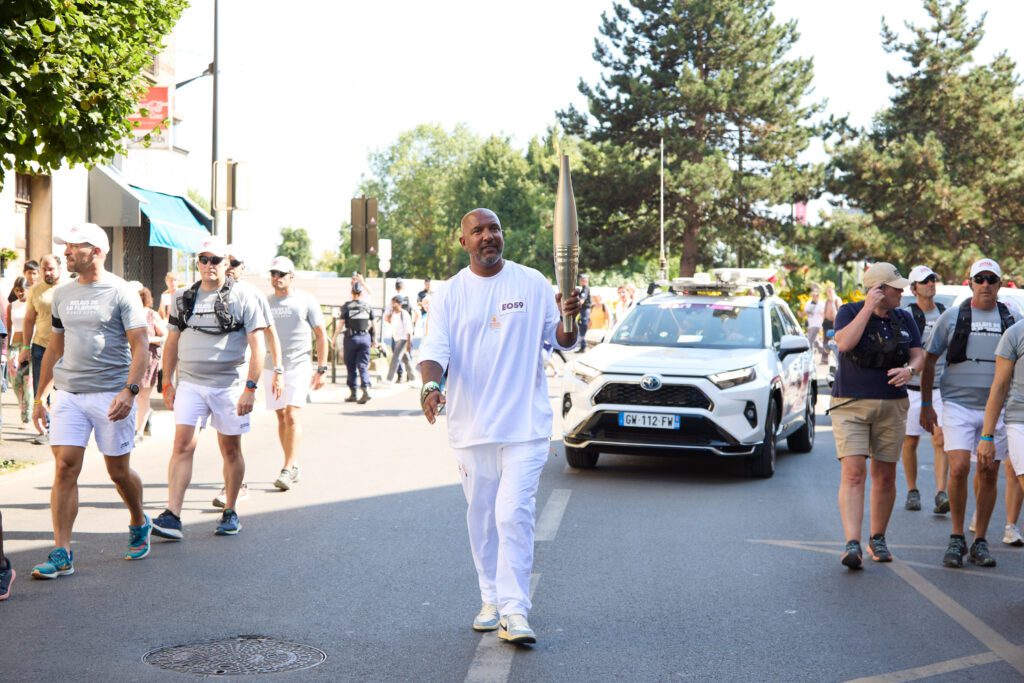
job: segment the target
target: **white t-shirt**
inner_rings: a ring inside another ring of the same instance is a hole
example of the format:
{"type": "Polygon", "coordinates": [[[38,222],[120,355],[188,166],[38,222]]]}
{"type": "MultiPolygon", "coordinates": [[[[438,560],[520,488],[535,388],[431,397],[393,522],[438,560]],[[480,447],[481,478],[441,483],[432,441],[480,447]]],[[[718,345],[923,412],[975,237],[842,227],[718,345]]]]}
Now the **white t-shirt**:
{"type": "Polygon", "coordinates": [[[421,350],[421,361],[433,361],[448,369],[446,405],[450,445],[455,449],[490,443],[516,443],[551,437],[552,417],[542,356],[543,343],[547,341],[557,348],[556,332],[561,319],[552,287],[538,271],[506,260],[501,271],[493,277],[480,277],[465,267],[432,299],[428,332],[421,350]]]}
{"type": "Polygon", "coordinates": [[[807,328],[819,327],[823,327],[825,308],[826,303],[824,298],[819,298],[819,302],[808,301],[804,308],[804,312],[807,317],[807,328]]]}
{"type": "Polygon", "coordinates": [[[413,326],[411,317],[407,311],[401,309],[397,314],[392,311],[390,317],[390,322],[392,337],[395,341],[408,340],[411,335],[413,326]]]}

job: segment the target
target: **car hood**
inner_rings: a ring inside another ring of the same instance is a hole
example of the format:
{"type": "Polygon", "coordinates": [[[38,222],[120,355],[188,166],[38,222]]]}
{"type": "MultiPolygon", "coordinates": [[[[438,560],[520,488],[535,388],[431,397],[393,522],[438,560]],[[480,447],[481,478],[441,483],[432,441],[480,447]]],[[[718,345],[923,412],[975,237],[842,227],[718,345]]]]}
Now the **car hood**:
{"type": "Polygon", "coordinates": [[[768,349],[715,349],[633,346],[604,343],[580,357],[579,361],[603,373],[614,374],[640,374],[652,372],[670,375],[706,376],[713,373],[755,365],[763,360],[768,349]]]}

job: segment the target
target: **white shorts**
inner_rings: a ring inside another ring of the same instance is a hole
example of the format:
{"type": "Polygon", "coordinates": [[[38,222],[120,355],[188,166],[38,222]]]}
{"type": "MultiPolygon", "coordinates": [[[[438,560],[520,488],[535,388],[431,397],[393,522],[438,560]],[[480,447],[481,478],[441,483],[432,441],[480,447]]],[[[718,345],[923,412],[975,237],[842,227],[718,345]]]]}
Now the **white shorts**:
{"type": "Polygon", "coordinates": [[[311,363],[303,363],[296,367],[286,370],[283,375],[284,389],[279,399],[274,398],[272,388],[273,370],[264,370],[263,377],[263,383],[265,390],[265,401],[267,410],[275,410],[282,409],[288,406],[302,407],[306,403],[313,371],[311,363]]]}
{"type": "MultiPolygon", "coordinates": [[[[952,451],[965,450],[971,452],[971,462],[977,462],[976,450],[982,431],[985,410],[969,408],[951,401],[944,404],[944,422],[943,426],[944,448],[947,453],[952,451]]],[[[994,439],[996,450],[995,460],[1004,460],[1008,452],[1007,441],[1007,431],[1002,413],[998,420],[994,435],[994,439]]]]}
{"type": "MultiPolygon", "coordinates": [[[[1018,423],[1011,423],[1006,425],[1007,440],[1008,444],[1009,457],[1015,473],[1018,477],[1024,475],[1024,424],[1018,423]]],[[[1012,485],[1011,481],[1008,485],[1012,485]]]]}
{"type": "MultiPolygon", "coordinates": [[[[909,405],[907,416],[906,435],[919,437],[928,434],[920,424],[921,398],[921,392],[908,389],[909,405]]],[[[942,428],[943,405],[941,393],[938,389],[933,389],[932,406],[936,413],[939,427],[942,428]]]]}
{"type": "Polygon", "coordinates": [[[97,446],[101,453],[108,456],[122,456],[130,453],[134,447],[134,438],[136,422],[136,405],[134,400],[129,415],[121,420],[112,423],[107,417],[110,405],[119,392],[115,391],[74,394],[60,390],[55,390],[50,416],[50,444],[54,446],[72,446],[86,448],[90,435],[94,433],[97,446]]]}
{"type": "Polygon", "coordinates": [[[208,417],[213,428],[220,434],[229,436],[240,435],[248,432],[250,427],[250,415],[238,416],[237,411],[237,403],[245,387],[239,386],[226,388],[208,387],[183,381],[177,385],[174,400],[174,416],[176,424],[205,427],[208,417]]]}

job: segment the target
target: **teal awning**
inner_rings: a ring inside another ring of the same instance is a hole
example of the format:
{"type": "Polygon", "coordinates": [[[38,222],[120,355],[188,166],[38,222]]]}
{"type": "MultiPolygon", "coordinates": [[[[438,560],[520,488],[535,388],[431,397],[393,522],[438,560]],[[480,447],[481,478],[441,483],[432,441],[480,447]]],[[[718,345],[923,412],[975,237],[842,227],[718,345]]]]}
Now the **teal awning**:
{"type": "Polygon", "coordinates": [[[140,203],[139,208],[150,220],[150,246],[161,247],[192,253],[198,252],[201,243],[211,235],[190,209],[182,197],[166,194],[131,186],[132,191],[138,193],[147,203],[140,203]]]}

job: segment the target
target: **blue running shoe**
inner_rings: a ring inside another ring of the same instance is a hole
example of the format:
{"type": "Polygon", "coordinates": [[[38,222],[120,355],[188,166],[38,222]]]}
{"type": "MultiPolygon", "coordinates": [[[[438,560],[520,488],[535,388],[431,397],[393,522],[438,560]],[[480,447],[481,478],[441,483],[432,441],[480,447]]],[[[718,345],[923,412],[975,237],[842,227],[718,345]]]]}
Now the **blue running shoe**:
{"type": "Polygon", "coordinates": [[[129,525],[129,546],[124,556],[125,560],[139,560],[144,558],[150,553],[150,539],[153,528],[151,521],[148,515],[144,515],[145,521],[143,525],[137,526],[129,525]]]}
{"type": "Polygon", "coordinates": [[[74,574],[73,559],[73,552],[69,552],[59,546],[49,553],[47,561],[34,567],[32,573],[33,578],[40,579],[54,579],[66,575],[74,574]]]}
{"type": "Polygon", "coordinates": [[[152,521],[152,533],[163,538],[173,540],[183,540],[182,525],[181,520],[165,509],[156,519],[152,521]]]}
{"type": "Polygon", "coordinates": [[[237,515],[233,509],[225,508],[220,521],[215,532],[216,535],[236,535],[241,529],[241,524],[237,515]]]}

